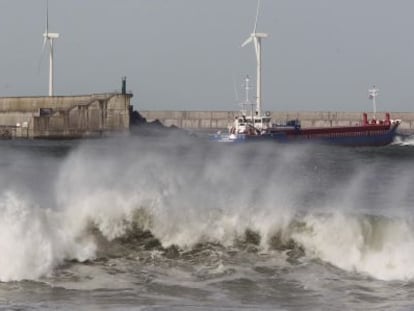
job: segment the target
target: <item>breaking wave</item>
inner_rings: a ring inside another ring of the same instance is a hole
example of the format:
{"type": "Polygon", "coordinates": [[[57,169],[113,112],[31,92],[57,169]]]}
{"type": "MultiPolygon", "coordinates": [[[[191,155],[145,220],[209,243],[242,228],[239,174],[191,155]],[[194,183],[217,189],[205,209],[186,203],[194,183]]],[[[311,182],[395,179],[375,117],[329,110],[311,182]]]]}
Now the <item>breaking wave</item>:
{"type": "MultiPolygon", "coordinates": [[[[413,224],[401,200],[399,212],[389,215],[389,201],[379,205],[375,198],[377,194],[367,197],[364,188],[372,184],[372,173],[378,171],[374,168],[362,169],[359,162],[349,162],[356,155],[344,149],[319,149],[309,146],[292,146],[277,149],[272,145],[263,145],[259,151],[253,146],[237,146],[227,147],[197,144],[193,140],[174,137],[169,140],[161,140],[156,143],[140,138],[135,138],[89,142],[74,150],[56,164],[56,173],[49,181],[49,192],[26,195],[11,186],[0,194],[0,280],[5,281],[42,278],[50,275],[67,260],[85,261],[107,256],[127,256],[132,252],[158,249],[165,257],[178,258],[184,253],[201,245],[216,244],[226,249],[233,248],[262,252],[277,251],[287,254],[288,259],[310,258],[328,263],[344,270],[365,274],[382,280],[405,280],[414,278],[414,239],[413,224]],[[370,212],[359,207],[362,199],[369,205],[370,212]],[[48,195],[50,207],[39,198],[48,195]],[[336,162],[340,155],[345,164],[336,162]],[[329,159],[325,154],[338,153],[329,159]]],[[[400,198],[406,196],[410,188],[387,187],[391,192],[398,189],[400,198]]],[[[405,182],[411,181],[412,172],[406,170],[405,182]]],[[[399,179],[389,171],[388,175],[395,184],[399,179]]],[[[383,196],[393,195],[389,192],[383,196]]]]}
{"type": "Polygon", "coordinates": [[[410,263],[414,256],[414,233],[412,221],[401,219],[392,219],[376,216],[335,213],[328,215],[307,215],[304,220],[303,228],[299,231],[293,232],[292,238],[305,249],[307,255],[322,260],[347,271],[359,272],[378,279],[387,280],[408,280],[414,278],[414,268],[410,263]]]}
{"type": "Polygon", "coordinates": [[[9,192],[0,195],[0,281],[6,282],[14,280],[33,279],[50,275],[55,267],[61,263],[66,259],[74,259],[82,261],[92,257],[96,250],[94,242],[87,237],[78,234],[65,225],[62,214],[53,211],[40,208],[15,193],[9,192]]]}
{"type": "MultiPolygon", "coordinates": [[[[253,252],[262,252],[279,251],[285,254],[288,262],[296,262],[304,257],[323,261],[346,271],[361,273],[374,278],[385,280],[409,280],[414,278],[414,268],[411,263],[414,257],[414,233],[412,221],[401,219],[390,219],[386,217],[337,213],[329,214],[310,214],[295,217],[287,223],[282,225],[275,220],[273,224],[269,221],[271,234],[265,227],[252,223],[255,230],[245,226],[243,231],[239,223],[227,229],[234,232],[230,239],[218,240],[214,230],[210,236],[205,230],[203,237],[199,239],[187,238],[195,244],[167,244],[149,229],[145,229],[137,224],[132,225],[123,236],[115,239],[114,250],[108,250],[108,243],[105,239],[106,253],[101,255],[111,256],[115,254],[124,256],[134,251],[151,250],[159,251],[168,258],[179,258],[182,254],[204,245],[212,244],[222,246],[225,242],[227,248],[234,250],[253,252]],[[120,253],[120,246],[125,248],[120,253]]],[[[221,219],[217,217],[217,223],[223,223],[221,219]]]]}

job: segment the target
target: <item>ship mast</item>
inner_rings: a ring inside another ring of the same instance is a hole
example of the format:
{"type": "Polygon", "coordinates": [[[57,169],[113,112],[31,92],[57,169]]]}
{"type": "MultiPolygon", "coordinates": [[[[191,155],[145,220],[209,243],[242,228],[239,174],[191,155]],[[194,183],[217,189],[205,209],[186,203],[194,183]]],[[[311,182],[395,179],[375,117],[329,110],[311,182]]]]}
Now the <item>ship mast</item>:
{"type": "Polygon", "coordinates": [[[376,120],[376,98],[379,94],[379,90],[377,89],[375,85],[374,84],[373,88],[369,89],[369,99],[371,99],[373,103],[373,119],[376,120]]]}
{"type": "Polygon", "coordinates": [[[250,78],[248,74],[245,79],[245,103],[246,105],[250,104],[249,97],[250,84],[249,86],[250,78]]]}
{"type": "Polygon", "coordinates": [[[247,114],[247,108],[250,106],[249,105],[251,106],[251,110],[250,115],[251,113],[251,119],[254,126],[254,105],[256,104],[252,104],[250,101],[249,92],[251,88],[250,85],[250,78],[248,74],[245,79],[245,100],[244,105],[246,110],[246,116],[247,114]]]}

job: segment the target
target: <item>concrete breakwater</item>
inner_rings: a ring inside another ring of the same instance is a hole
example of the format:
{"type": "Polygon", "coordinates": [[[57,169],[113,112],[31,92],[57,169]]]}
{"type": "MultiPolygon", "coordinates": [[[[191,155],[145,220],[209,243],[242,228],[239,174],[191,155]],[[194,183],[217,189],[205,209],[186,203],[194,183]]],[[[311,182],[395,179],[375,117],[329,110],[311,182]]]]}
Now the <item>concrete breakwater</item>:
{"type": "MultiPolygon", "coordinates": [[[[180,128],[196,130],[212,130],[227,129],[229,125],[240,112],[238,111],[139,111],[140,115],[150,122],[157,120],[166,126],[175,126],[180,128]]],[[[283,122],[288,120],[297,119],[301,121],[302,127],[319,127],[348,126],[358,124],[362,121],[362,112],[273,112],[269,112],[272,119],[277,122],[283,122]]],[[[391,112],[391,119],[401,119],[400,131],[409,133],[414,132],[414,113],[410,112],[391,112]]],[[[385,111],[376,113],[377,119],[385,119],[385,111]]],[[[369,118],[373,113],[368,113],[369,118]]]]}
{"type": "MultiPolygon", "coordinates": [[[[157,121],[167,127],[174,126],[179,128],[200,131],[210,131],[225,130],[241,112],[237,111],[145,111],[133,112],[130,103],[132,94],[124,92],[120,93],[110,93],[94,94],[78,96],[24,97],[0,97],[0,139],[17,138],[55,138],[59,139],[103,136],[119,132],[128,132],[132,124],[139,124],[144,121],[151,122],[157,121]]],[[[280,122],[299,118],[303,127],[319,127],[348,126],[362,123],[362,112],[269,112],[273,121],[280,122]]],[[[392,119],[401,119],[402,123],[399,129],[400,133],[414,133],[414,113],[408,112],[395,112],[390,114],[392,119]]],[[[384,119],[385,112],[378,112],[377,119],[384,119]]]]}
{"type": "Polygon", "coordinates": [[[4,97],[0,98],[0,138],[75,138],[100,136],[110,132],[128,131],[130,124],[130,100],[133,94],[121,93],[104,93],[102,94],[96,94],[77,96],[23,97],[4,97]]]}

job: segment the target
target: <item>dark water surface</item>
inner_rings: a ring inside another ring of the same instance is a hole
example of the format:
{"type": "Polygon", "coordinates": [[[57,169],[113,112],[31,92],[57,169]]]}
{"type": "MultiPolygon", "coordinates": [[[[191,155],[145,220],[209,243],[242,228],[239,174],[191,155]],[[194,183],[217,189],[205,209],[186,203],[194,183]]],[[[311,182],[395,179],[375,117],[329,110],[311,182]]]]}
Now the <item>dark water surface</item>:
{"type": "Polygon", "coordinates": [[[0,141],[0,310],[346,310],[414,310],[414,139],[409,138],[389,146],[377,148],[347,148],[326,146],[261,144],[230,146],[204,142],[198,138],[175,133],[164,137],[126,137],[81,141],[0,141]]]}

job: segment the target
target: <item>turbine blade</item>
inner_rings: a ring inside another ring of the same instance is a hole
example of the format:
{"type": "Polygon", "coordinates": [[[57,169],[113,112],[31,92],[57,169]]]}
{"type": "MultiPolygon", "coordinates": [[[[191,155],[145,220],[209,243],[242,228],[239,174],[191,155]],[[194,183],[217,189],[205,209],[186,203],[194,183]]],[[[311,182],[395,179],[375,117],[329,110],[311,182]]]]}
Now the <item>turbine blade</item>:
{"type": "Polygon", "coordinates": [[[260,9],[260,0],[258,0],[257,6],[256,17],[254,27],[253,33],[256,33],[258,22],[259,15],[260,9]]]}
{"type": "Polygon", "coordinates": [[[45,36],[43,42],[42,46],[41,53],[39,57],[38,64],[38,73],[40,73],[40,69],[44,54],[45,54],[45,49],[47,41],[47,39],[45,36]]]}
{"type": "Polygon", "coordinates": [[[243,47],[252,42],[252,37],[250,36],[249,38],[245,40],[243,44],[240,46],[243,47]]]}
{"type": "Polygon", "coordinates": [[[48,0],[46,2],[47,9],[46,7],[46,34],[48,34],[49,25],[48,16],[48,0]]]}
{"type": "Polygon", "coordinates": [[[259,50],[258,41],[257,37],[254,37],[254,45],[256,56],[257,62],[259,62],[259,50]]]}
{"type": "Polygon", "coordinates": [[[43,43],[42,46],[42,55],[44,52],[47,40],[47,37],[44,37],[43,43]]]}

